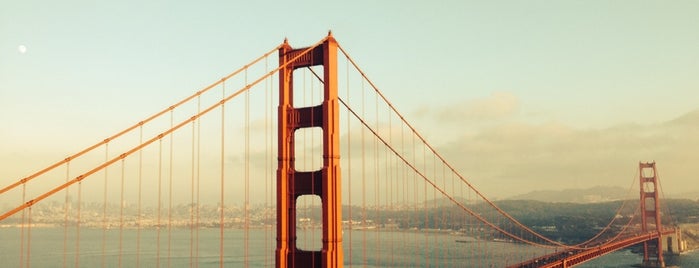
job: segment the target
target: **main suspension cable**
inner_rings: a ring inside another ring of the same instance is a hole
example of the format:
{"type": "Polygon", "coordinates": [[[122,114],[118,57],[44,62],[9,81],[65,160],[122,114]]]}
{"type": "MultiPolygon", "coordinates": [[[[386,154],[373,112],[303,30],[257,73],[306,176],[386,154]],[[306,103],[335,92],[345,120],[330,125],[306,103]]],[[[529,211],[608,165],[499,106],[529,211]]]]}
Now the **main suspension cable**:
{"type": "MultiPolygon", "coordinates": [[[[277,51],[282,47],[282,43],[276,47],[270,50],[246,65],[236,70],[217,81],[189,96],[169,107],[157,113],[156,113],[132,126],[125,129],[91,146],[86,148],[81,151],[70,156],[52,165],[45,168],[1,189],[0,190],[0,195],[22,184],[30,181],[43,174],[54,169],[103,145],[145,124],[182,105],[199,96],[220,84],[223,81],[227,80],[253,65],[277,51]]],[[[303,53],[296,58],[301,56],[306,53],[303,53]]],[[[327,36],[326,38],[321,41],[327,40],[327,36]]]]}
{"type": "MultiPolygon", "coordinates": [[[[276,73],[281,69],[287,67],[287,65],[299,59],[308,53],[327,39],[326,37],[314,45],[306,49],[294,57],[288,62],[276,68],[235,92],[227,96],[218,102],[212,105],[193,116],[183,121],[171,128],[159,134],[147,141],[117,156],[65,183],[56,187],[51,190],[32,199],[1,215],[0,216],[0,221],[42,200],[71,185],[79,182],[93,174],[138,151],[167,135],[177,130],[217,108],[248,90],[270,76],[276,73]]],[[[22,179],[19,185],[23,184],[26,180],[22,179]]],[[[172,106],[166,110],[168,111],[174,107],[172,106]]],[[[221,84],[218,81],[216,85],[221,84]]]]}
{"type": "MultiPolygon", "coordinates": [[[[359,67],[356,63],[342,47],[338,43],[338,48],[352,64],[355,68],[374,90],[376,93],[390,108],[401,120],[422,142],[428,149],[440,159],[440,161],[459,177],[461,181],[468,185],[471,190],[475,193],[490,206],[507,218],[516,225],[537,237],[551,244],[567,248],[575,248],[575,246],[566,245],[546,237],[534,231],[517,220],[503,210],[479,191],[459,173],[456,170],[451,164],[449,164],[443,156],[437,152],[435,148],[429,144],[421,134],[416,130],[384,95],[378,88],[359,67]]],[[[451,201],[458,203],[454,200],[451,201]]]]}

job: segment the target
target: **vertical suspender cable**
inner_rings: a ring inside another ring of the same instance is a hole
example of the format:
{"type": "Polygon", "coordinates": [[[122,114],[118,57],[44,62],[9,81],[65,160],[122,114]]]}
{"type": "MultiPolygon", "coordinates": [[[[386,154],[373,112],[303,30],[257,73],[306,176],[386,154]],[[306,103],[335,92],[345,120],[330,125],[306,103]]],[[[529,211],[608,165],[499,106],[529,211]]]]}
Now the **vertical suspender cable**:
{"type": "MultiPolygon", "coordinates": [[[[439,218],[439,228],[443,230],[450,230],[450,224],[446,218],[446,211],[449,203],[443,203],[439,202],[438,205],[438,215],[435,216],[439,218]]],[[[448,256],[449,247],[445,247],[444,243],[437,242],[440,246],[439,255],[439,259],[443,264],[440,265],[444,266],[448,264],[448,256]]],[[[453,188],[447,188],[447,184],[446,171],[443,165],[441,177],[442,183],[442,189],[444,189],[448,196],[454,197],[455,199],[457,198],[453,192],[453,188]]],[[[440,241],[446,238],[442,235],[438,241],[440,241]]],[[[440,197],[444,198],[444,195],[440,195],[440,197]]],[[[436,195],[438,192],[435,188],[436,195]]]]}
{"type": "MultiPolygon", "coordinates": [[[[264,266],[267,267],[269,266],[269,258],[267,257],[271,250],[270,245],[270,231],[267,227],[268,216],[267,210],[269,205],[268,200],[269,188],[269,184],[271,179],[270,172],[271,166],[269,161],[271,148],[269,146],[269,139],[267,138],[269,134],[269,124],[268,126],[270,120],[269,116],[270,114],[269,109],[270,89],[269,84],[271,80],[267,80],[265,83],[265,109],[264,116],[265,120],[264,123],[265,127],[264,142],[265,153],[264,157],[265,161],[265,175],[264,179],[265,185],[264,209],[263,207],[264,215],[264,231],[265,229],[264,243],[265,247],[264,248],[265,255],[264,260],[264,266]]],[[[265,73],[269,72],[268,71],[268,58],[265,58],[265,73]]]]}
{"type": "MultiPolygon", "coordinates": [[[[386,163],[387,178],[386,182],[388,193],[386,201],[389,211],[390,215],[395,215],[393,209],[393,196],[394,192],[393,177],[393,171],[394,167],[392,167],[393,163],[394,156],[390,155],[388,147],[385,147],[386,163]]],[[[395,233],[394,227],[395,221],[394,217],[391,217],[389,239],[389,246],[390,252],[389,257],[389,265],[394,266],[394,231],[395,233]]],[[[392,143],[393,132],[392,131],[392,115],[390,109],[387,112],[389,137],[388,139],[389,143],[392,143]]]]}
{"type": "MultiPolygon", "coordinates": [[[[308,218],[308,207],[307,198],[299,199],[300,196],[296,198],[296,209],[297,213],[295,221],[296,221],[297,237],[300,235],[298,229],[301,228],[301,233],[302,239],[297,239],[297,247],[305,249],[309,249],[308,237],[309,238],[307,227],[301,224],[301,219],[308,218]],[[299,206],[299,200],[304,202],[299,206]]],[[[302,159],[300,164],[298,160],[294,162],[295,167],[291,167],[297,170],[303,169],[304,171],[308,170],[308,162],[307,158],[309,154],[307,152],[307,141],[308,135],[305,135],[308,131],[300,132],[295,132],[299,129],[293,131],[294,141],[294,156],[297,159],[302,159]],[[297,154],[299,146],[295,146],[300,142],[296,137],[296,133],[304,133],[302,141],[300,141],[301,153],[301,157],[297,154]]],[[[299,107],[305,107],[307,104],[307,85],[306,72],[303,72],[302,80],[301,103],[296,103],[292,98],[292,105],[294,108],[299,107]]],[[[293,99],[297,96],[295,93],[293,99]]],[[[293,77],[293,70],[292,75],[293,77]]]]}
{"type": "MultiPolygon", "coordinates": [[[[20,267],[22,267],[24,263],[24,245],[25,237],[24,239],[25,228],[26,210],[23,209],[22,212],[21,216],[20,229],[20,252],[19,261],[20,267]]],[[[22,203],[26,203],[26,183],[22,183],[22,203]]]]}
{"type": "MultiPolygon", "coordinates": [[[[313,146],[315,146],[315,131],[310,131],[311,136],[310,141],[311,139],[309,151],[311,156],[310,162],[308,162],[310,171],[316,168],[313,165],[317,156],[317,155],[313,153],[313,146]]],[[[309,79],[310,88],[309,106],[314,104],[314,84],[315,79],[309,79]]],[[[315,231],[312,224],[309,229],[311,230],[311,239],[312,243],[308,246],[314,246],[315,246],[317,239],[316,241],[315,231]]],[[[313,222],[314,216],[315,198],[311,198],[311,209],[309,210],[310,214],[311,222],[313,222]]],[[[312,192],[315,192],[315,175],[312,175],[312,181],[311,186],[312,192]]],[[[315,111],[311,110],[311,118],[314,118],[314,112],[315,111]]],[[[315,267],[315,259],[313,259],[313,264],[315,267]]],[[[307,69],[312,70],[310,67],[307,69]]],[[[311,249],[315,249],[314,247],[311,249]]]]}
{"type": "Polygon", "coordinates": [[[191,137],[191,160],[190,164],[191,168],[190,172],[190,202],[189,209],[190,217],[189,226],[190,235],[189,248],[190,252],[189,259],[189,268],[194,267],[194,229],[196,228],[194,219],[195,215],[195,206],[199,206],[195,201],[195,184],[196,168],[195,164],[196,156],[196,125],[199,120],[197,120],[192,122],[191,137]]]}
{"type": "MultiPolygon", "coordinates": [[[[484,248],[485,260],[491,260],[492,256],[491,255],[490,249],[491,245],[492,244],[487,241],[484,241],[484,248]]],[[[493,219],[490,221],[494,223],[492,224],[498,225],[499,223],[499,218],[494,212],[493,214],[493,219]]],[[[487,265],[490,265],[490,262],[486,262],[487,265]]]]}
{"type": "MultiPolygon", "coordinates": [[[[267,170],[269,173],[269,179],[270,187],[267,192],[268,194],[268,198],[265,207],[269,209],[271,204],[274,204],[274,200],[276,197],[276,182],[273,169],[275,159],[272,157],[275,143],[274,140],[276,131],[274,128],[274,96],[273,92],[274,90],[274,83],[275,79],[273,75],[269,79],[269,118],[269,136],[268,140],[269,148],[269,154],[267,158],[269,165],[267,170]]],[[[269,223],[273,222],[276,212],[270,209],[267,215],[269,223]]],[[[267,252],[273,253],[274,251],[273,241],[268,237],[269,249],[267,252]]],[[[271,238],[274,231],[274,226],[270,224],[268,228],[271,238]]],[[[273,262],[274,258],[274,254],[270,254],[270,262],[273,262]]]]}
{"type": "MultiPolygon", "coordinates": [[[[418,191],[418,183],[417,174],[414,172],[412,172],[413,176],[413,198],[412,196],[413,204],[412,203],[413,210],[413,214],[415,218],[417,218],[418,214],[418,210],[417,206],[419,198],[418,191]]],[[[419,262],[419,246],[420,244],[418,240],[418,235],[417,233],[413,235],[414,240],[412,245],[415,245],[413,255],[412,253],[413,258],[413,262],[412,266],[418,266],[419,262]]],[[[415,137],[413,134],[412,139],[412,150],[413,162],[417,167],[417,151],[415,147],[415,137]]],[[[415,224],[414,228],[419,229],[419,220],[415,219],[414,225],[415,224]]]]}
{"type": "MultiPolygon", "coordinates": [[[[224,251],[224,225],[225,205],[224,201],[225,163],[225,103],[221,103],[221,135],[220,166],[221,170],[220,175],[220,206],[219,241],[219,267],[222,268],[224,267],[223,257],[224,251]]],[[[225,98],[225,80],[222,84],[222,98],[225,98]]]]}
{"type": "MultiPolygon", "coordinates": [[[[353,221],[352,212],[353,208],[352,195],[352,172],[351,143],[351,131],[350,116],[351,114],[348,108],[346,117],[347,127],[347,175],[346,182],[347,180],[348,201],[348,241],[348,254],[349,266],[352,267],[352,253],[353,249],[352,245],[353,221]]],[[[346,87],[347,99],[346,101],[349,107],[350,104],[350,88],[349,67],[349,63],[350,62],[346,61],[346,87]]]]}
{"type": "MultiPolygon", "coordinates": [[[[200,171],[201,163],[201,120],[197,120],[197,138],[196,145],[197,149],[196,154],[196,202],[195,237],[195,258],[195,267],[199,267],[199,240],[200,206],[200,189],[201,175],[200,171]]],[[[197,96],[197,113],[199,114],[201,111],[201,96],[197,96]]]]}
{"type": "MultiPolygon", "coordinates": [[[[374,224],[378,226],[380,218],[378,217],[380,213],[379,206],[380,205],[379,200],[379,183],[380,179],[379,170],[379,143],[378,138],[374,137],[374,199],[374,206],[375,210],[374,217],[374,224]]],[[[375,117],[376,129],[379,129],[380,123],[379,125],[378,95],[375,95],[374,116],[375,117]]],[[[381,249],[381,244],[380,233],[378,230],[374,232],[375,236],[375,241],[377,249],[381,249]]],[[[377,255],[378,264],[381,264],[382,258],[382,250],[377,250],[378,256],[377,255]]]]}
{"type": "MultiPolygon", "coordinates": [[[[311,79],[310,88],[311,95],[310,100],[310,105],[314,105],[314,102],[316,94],[319,94],[321,100],[324,99],[324,94],[325,94],[323,85],[323,81],[319,79],[317,80],[311,79]],[[318,86],[313,86],[317,83],[318,86]],[[315,81],[315,83],[312,82],[315,81]],[[318,92],[315,91],[318,90],[318,92]]],[[[322,130],[320,136],[321,134],[320,140],[316,138],[316,132],[312,131],[311,134],[311,145],[315,146],[317,140],[318,140],[320,144],[320,148],[322,148],[323,141],[322,134],[322,130]]],[[[316,154],[311,154],[311,163],[316,163],[316,159],[320,158],[320,163],[323,163],[322,149],[318,151],[322,152],[320,155],[316,154]]],[[[322,239],[316,239],[316,232],[312,232],[312,241],[322,241],[322,239]]],[[[311,206],[316,207],[315,203],[316,199],[314,197],[311,201],[311,206]]],[[[315,187],[321,187],[312,183],[312,188],[315,193],[315,187]]],[[[320,213],[319,221],[322,221],[322,213],[320,213]]],[[[322,210],[322,205],[321,203],[319,210],[323,211],[322,210]]],[[[318,247],[322,248],[322,242],[318,247]]],[[[313,110],[311,113],[313,117],[313,110]]],[[[309,70],[313,71],[309,67],[309,70]]],[[[339,92],[338,93],[337,92],[339,99],[339,92]]],[[[312,168],[316,168],[313,165],[312,168]]],[[[338,91],[340,90],[338,86],[338,91]]],[[[314,209],[310,211],[315,211],[314,209]]]]}
{"type": "MultiPolygon", "coordinates": [[[[432,228],[439,229],[437,218],[438,209],[437,194],[437,188],[433,186],[433,199],[434,209],[431,216],[431,221],[433,225],[432,228]]],[[[441,246],[438,242],[438,235],[434,235],[434,254],[432,254],[435,261],[435,266],[439,267],[439,255],[441,246]]],[[[433,159],[433,177],[436,186],[438,180],[437,171],[436,156],[432,153],[433,159]]]]}
{"type": "MultiPolygon", "coordinates": [[[[401,180],[400,186],[402,189],[402,197],[400,209],[402,211],[408,212],[409,207],[408,206],[408,185],[407,176],[408,174],[405,168],[400,168],[401,172],[400,176],[401,180]]],[[[401,133],[400,137],[401,141],[401,150],[405,155],[407,152],[405,147],[404,124],[401,123],[401,133]]],[[[407,236],[406,231],[401,232],[402,236],[402,241],[407,244],[407,236]]],[[[410,220],[406,219],[404,228],[410,228],[409,224],[410,220]]]]}
{"type": "MultiPolygon", "coordinates": [[[[463,217],[459,219],[461,223],[462,222],[466,225],[464,226],[466,227],[462,226],[463,231],[467,236],[467,238],[469,238],[473,239],[473,235],[472,235],[470,230],[471,226],[470,225],[470,221],[471,217],[468,215],[464,213],[462,213],[463,217]]],[[[459,183],[459,191],[460,195],[464,200],[465,204],[463,205],[469,205],[471,204],[470,199],[465,196],[463,191],[465,186],[463,184],[459,183]]],[[[471,254],[468,259],[469,261],[468,265],[472,265],[473,256],[472,255],[472,243],[468,243],[468,248],[469,248],[468,252],[471,254]]]]}
{"type": "MultiPolygon", "coordinates": [[[[487,246],[484,244],[486,243],[483,239],[479,239],[477,243],[477,247],[476,247],[479,253],[484,252],[483,247],[487,246]]],[[[481,257],[478,257],[478,266],[481,267],[484,265],[483,261],[481,257]]],[[[480,230],[481,223],[474,221],[477,224],[480,230]]],[[[471,188],[469,191],[469,194],[473,192],[473,191],[471,188]]],[[[480,201],[477,199],[476,199],[476,202],[480,201]]],[[[480,206],[480,204],[476,203],[478,206],[480,206]]],[[[480,235],[480,233],[477,233],[477,235],[480,235]]]]}
{"type": "MultiPolygon", "coordinates": [[[[303,170],[307,171],[312,169],[309,166],[311,165],[308,159],[310,154],[308,151],[309,148],[308,144],[309,132],[313,131],[304,131],[303,140],[301,147],[303,148],[303,157],[302,155],[303,163],[303,170]]],[[[302,108],[308,106],[308,86],[307,72],[303,71],[303,81],[302,102],[300,105],[302,108]]],[[[309,241],[310,236],[308,233],[309,229],[307,225],[305,226],[301,226],[303,231],[303,249],[312,249],[311,243],[309,241]]],[[[308,205],[308,199],[304,197],[303,202],[302,210],[303,216],[300,218],[311,218],[308,205]]],[[[299,222],[299,218],[297,217],[296,221],[299,222]]],[[[314,264],[312,259],[312,266],[314,264]]],[[[300,224],[298,224],[297,227],[298,228],[300,224]]],[[[313,183],[310,184],[313,186],[313,183]]]]}
{"type": "Polygon", "coordinates": [[[33,206],[28,207],[28,214],[27,235],[27,244],[26,263],[26,267],[28,268],[32,266],[30,266],[31,254],[31,240],[32,220],[32,210],[33,206]]]}
{"type": "Polygon", "coordinates": [[[77,210],[76,230],[75,257],[75,268],[79,267],[80,251],[80,233],[81,217],[82,195],[82,181],[78,181],[78,189],[77,210]]]}
{"type": "MultiPolygon", "coordinates": [[[[361,127],[361,141],[362,145],[361,150],[362,159],[361,166],[362,188],[362,223],[364,230],[362,233],[362,257],[363,261],[362,263],[366,265],[367,261],[366,250],[366,239],[367,241],[366,232],[367,223],[366,214],[366,170],[365,135],[366,129],[361,127]]],[[[361,92],[362,118],[366,118],[365,107],[365,94],[364,81],[362,78],[361,85],[362,90],[361,92]]]]}
{"type": "MultiPolygon", "coordinates": [[[[101,263],[101,267],[106,267],[106,253],[105,255],[106,247],[106,240],[107,218],[106,214],[107,212],[107,192],[108,172],[108,168],[105,168],[104,171],[103,197],[102,225],[102,242],[101,263]]],[[[105,145],[105,162],[109,161],[109,144],[108,141],[105,145]]]]}
{"type": "MultiPolygon", "coordinates": [[[[425,188],[423,189],[425,194],[423,197],[425,201],[422,204],[422,209],[425,213],[425,229],[430,228],[430,221],[428,211],[429,206],[427,204],[427,182],[424,182],[425,188]]],[[[426,265],[424,266],[430,267],[430,253],[429,251],[430,237],[428,232],[424,232],[425,238],[425,259],[426,265]]],[[[422,145],[422,164],[423,174],[427,174],[427,147],[424,145],[422,145]]]]}
{"type": "Polygon", "coordinates": [[[158,182],[157,215],[157,235],[156,242],[156,267],[160,267],[160,244],[161,228],[162,196],[162,161],[163,163],[162,156],[162,136],[158,140],[159,144],[158,165],[158,182]]]}
{"type": "MultiPolygon", "coordinates": [[[[456,213],[457,211],[455,210],[456,206],[450,206],[447,211],[450,219],[451,225],[456,234],[463,235],[462,227],[465,222],[459,219],[458,215],[456,213]]],[[[459,193],[459,197],[463,205],[466,205],[464,199],[461,189],[461,185],[459,183],[458,189],[455,183],[455,176],[453,172],[450,172],[451,176],[452,188],[456,196],[457,190],[459,193]]],[[[451,252],[453,257],[461,256],[459,248],[452,248],[451,252]]]]}
{"type": "Polygon", "coordinates": [[[125,163],[125,159],[122,159],[121,164],[121,177],[120,196],[120,200],[119,205],[120,209],[119,238],[119,250],[118,263],[118,267],[122,267],[123,242],[124,220],[124,195],[125,163]]]}
{"type": "MultiPolygon", "coordinates": [[[[434,161],[434,155],[432,154],[433,158],[432,165],[432,176],[434,184],[431,190],[432,194],[432,199],[431,205],[429,210],[429,221],[432,229],[437,229],[439,225],[437,216],[438,212],[437,191],[437,186],[439,178],[437,175],[436,161],[434,161]]],[[[440,245],[437,243],[439,237],[436,233],[431,235],[432,244],[429,251],[432,259],[433,265],[439,267],[439,249],[440,245]]]]}
{"type": "MultiPolygon", "coordinates": [[[[269,140],[270,152],[269,162],[271,168],[269,169],[270,175],[270,185],[268,206],[272,206],[275,204],[277,183],[275,173],[273,168],[276,163],[276,159],[273,157],[277,154],[271,153],[278,150],[276,140],[276,133],[278,133],[278,126],[275,124],[276,120],[274,120],[276,114],[275,105],[279,100],[275,98],[276,94],[272,94],[275,88],[275,84],[274,82],[278,80],[278,76],[276,79],[273,74],[270,78],[270,104],[269,108],[270,114],[270,120],[269,124],[270,128],[269,140]]],[[[270,219],[270,223],[274,222],[276,215],[276,211],[271,210],[268,214],[270,219]]],[[[274,225],[270,224],[269,226],[270,234],[273,238],[275,233],[274,225]]],[[[273,241],[270,241],[270,246],[271,252],[274,252],[275,246],[273,241]]],[[[274,260],[274,254],[271,254],[270,259],[272,263],[274,260]]],[[[278,70],[276,73],[279,76],[278,70]]]]}
{"type": "MultiPolygon", "coordinates": [[[[244,204],[245,204],[244,209],[244,264],[245,268],[249,266],[249,240],[250,236],[249,232],[250,218],[249,210],[250,205],[249,200],[249,181],[250,169],[250,91],[246,89],[245,94],[245,154],[244,185],[245,191],[244,195],[245,199],[244,204]]],[[[246,69],[245,74],[245,86],[248,87],[247,75],[248,77],[248,69],[246,69]]]]}
{"type": "MultiPolygon", "coordinates": [[[[197,145],[196,178],[197,183],[196,188],[197,188],[196,192],[197,198],[196,214],[194,226],[194,239],[195,243],[194,248],[194,267],[199,267],[199,209],[201,206],[199,196],[200,192],[199,192],[201,180],[201,173],[200,175],[201,167],[201,120],[197,120],[197,145]]],[[[201,113],[201,95],[197,97],[197,114],[201,113]]]]}
{"type": "MultiPolygon", "coordinates": [[[[136,253],[136,268],[140,268],[140,257],[141,227],[142,200],[142,192],[143,158],[143,150],[139,150],[138,162],[138,200],[136,222],[137,227],[136,250],[135,255],[136,253]]],[[[139,145],[143,143],[143,126],[142,123],[139,127],[139,145]]]]}
{"type": "MultiPolygon", "coordinates": [[[[168,217],[167,230],[168,234],[167,239],[168,244],[167,247],[167,267],[171,267],[171,255],[172,233],[172,206],[173,184],[173,173],[174,137],[174,132],[169,133],[169,161],[168,182],[169,186],[168,193],[168,217]]],[[[174,124],[174,110],[170,110],[170,128],[173,128],[174,124]]]]}
{"type": "MultiPolygon", "coordinates": [[[[68,222],[69,216],[70,201],[69,194],[69,188],[66,188],[65,192],[64,211],[64,221],[63,254],[62,267],[67,267],[67,252],[68,230],[69,220],[68,222]]],[[[70,161],[66,161],[66,177],[65,181],[68,182],[70,179],[70,161]]]]}

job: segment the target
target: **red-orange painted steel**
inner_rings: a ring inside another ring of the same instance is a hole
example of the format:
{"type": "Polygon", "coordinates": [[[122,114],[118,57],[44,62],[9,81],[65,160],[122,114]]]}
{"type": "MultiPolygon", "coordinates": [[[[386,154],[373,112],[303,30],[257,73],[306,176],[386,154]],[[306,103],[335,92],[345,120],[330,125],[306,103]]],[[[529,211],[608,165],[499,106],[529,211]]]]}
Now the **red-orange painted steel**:
{"type": "Polygon", "coordinates": [[[603,245],[573,254],[568,254],[568,256],[549,263],[540,263],[537,265],[530,263],[529,266],[525,265],[519,266],[516,267],[544,267],[548,268],[569,267],[580,264],[620,249],[628,247],[646,241],[657,239],[664,235],[674,234],[677,231],[673,229],[668,229],[661,232],[652,232],[628,238],[603,245]]]}
{"type": "Polygon", "coordinates": [[[278,134],[277,205],[277,247],[275,253],[276,267],[342,267],[343,263],[341,218],[341,189],[339,139],[339,120],[337,82],[337,43],[330,34],[320,46],[293,50],[286,41],[279,50],[279,65],[286,66],[279,71],[280,86],[278,116],[279,129],[278,134]],[[304,195],[319,195],[322,203],[322,251],[306,251],[296,248],[296,199],[304,195]],[[318,107],[295,108],[293,104],[293,70],[316,65],[322,65],[324,69],[324,100],[318,107]],[[309,127],[320,127],[323,132],[323,166],[319,171],[301,172],[295,170],[294,130],[309,127]]]}
{"type": "MultiPolygon", "coordinates": [[[[641,227],[643,232],[657,231],[659,234],[662,230],[658,182],[657,171],[655,162],[642,163],[642,161],[639,165],[640,197],[641,227]],[[646,200],[651,199],[654,207],[650,211],[646,204],[646,200]],[[647,218],[652,218],[653,222],[649,222],[647,218]]],[[[658,236],[654,241],[643,241],[643,248],[644,256],[642,266],[649,266],[665,267],[663,256],[663,242],[662,236],[658,236]],[[650,248],[651,242],[655,242],[655,251],[650,248]]]]}
{"type": "Polygon", "coordinates": [[[678,230],[672,229],[663,229],[661,224],[657,170],[654,162],[648,163],[639,163],[640,197],[640,203],[642,222],[642,233],[634,236],[611,242],[595,247],[582,250],[571,249],[542,256],[513,265],[508,266],[508,268],[523,267],[541,267],[554,268],[571,267],[588,261],[607,254],[611,252],[637,244],[643,243],[644,254],[642,267],[666,267],[663,258],[662,236],[676,234],[678,230]],[[646,199],[652,199],[653,205],[653,210],[649,210],[646,206],[646,199]],[[650,243],[655,243],[656,247],[654,251],[650,249],[650,243]],[[653,218],[652,222],[648,222],[648,218],[653,218]]]}

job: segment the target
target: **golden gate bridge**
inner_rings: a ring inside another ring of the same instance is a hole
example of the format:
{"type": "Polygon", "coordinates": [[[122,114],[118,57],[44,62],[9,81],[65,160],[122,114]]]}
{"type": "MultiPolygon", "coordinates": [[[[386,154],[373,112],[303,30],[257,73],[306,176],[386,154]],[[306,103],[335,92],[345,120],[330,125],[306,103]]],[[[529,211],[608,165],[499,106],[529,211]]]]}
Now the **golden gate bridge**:
{"type": "Polygon", "coordinates": [[[286,40],[243,67],[165,109],[89,147],[0,189],[0,204],[8,204],[0,216],[4,242],[15,241],[4,253],[3,262],[16,267],[40,266],[47,250],[57,259],[50,266],[167,267],[251,267],[570,267],[630,246],[641,245],[643,258],[638,262],[647,267],[664,267],[663,251],[681,252],[681,233],[674,227],[669,213],[662,210],[656,163],[639,163],[640,201],[625,201],[603,229],[583,243],[568,244],[543,236],[538,226],[526,226],[485,196],[444,158],[374,84],[331,34],[309,47],[293,49],[286,40]],[[46,229],[53,239],[45,239],[46,229]]]}

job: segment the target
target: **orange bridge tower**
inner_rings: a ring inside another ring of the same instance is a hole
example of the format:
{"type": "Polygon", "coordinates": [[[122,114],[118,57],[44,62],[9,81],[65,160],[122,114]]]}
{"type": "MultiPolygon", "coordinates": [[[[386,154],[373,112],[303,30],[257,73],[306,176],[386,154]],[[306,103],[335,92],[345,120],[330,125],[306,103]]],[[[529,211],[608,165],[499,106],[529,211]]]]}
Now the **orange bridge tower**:
{"type": "Polygon", "coordinates": [[[662,230],[660,207],[658,181],[657,172],[655,162],[642,163],[642,161],[639,165],[640,193],[641,228],[644,233],[652,231],[658,232],[658,237],[656,241],[647,241],[643,243],[643,254],[644,252],[642,267],[665,267],[663,256],[662,230]]]}
{"type": "Polygon", "coordinates": [[[277,195],[277,245],[275,256],[276,267],[342,267],[343,263],[341,213],[341,195],[338,94],[337,83],[337,55],[338,45],[330,33],[321,44],[312,49],[306,48],[292,49],[286,41],[279,50],[279,66],[285,66],[279,72],[278,145],[277,195]],[[305,195],[315,195],[321,197],[322,207],[322,251],[307,251],[298,249],[296,245],[296,199],[305,195]],[[300,128],[320,127],[322,131],[322,142],[323,165],[320,170],[303,172],[295,170],[294,132],[300,128]],[[317,106],[295,108],[293,102],[293,70],[318,65],[323,65],[323,76],[324,90],[322,103],[317,106]]]}

